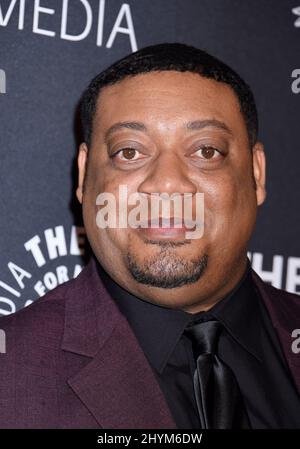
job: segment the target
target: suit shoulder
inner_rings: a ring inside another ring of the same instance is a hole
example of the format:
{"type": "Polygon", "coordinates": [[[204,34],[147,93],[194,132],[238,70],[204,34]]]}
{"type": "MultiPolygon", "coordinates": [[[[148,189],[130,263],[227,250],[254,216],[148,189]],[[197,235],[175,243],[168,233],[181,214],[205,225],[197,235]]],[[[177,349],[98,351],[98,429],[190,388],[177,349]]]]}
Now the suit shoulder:
{"type": "Polygon", "coordinates": [[[264,302],[273,318],[273,320],[279,323],[287,329],[299,326],[300,316],[300,296],[294,293],[288,292],[282,289],[275,287],[268,283],[262,280],[260,276],[252,269],[252,276],[256,286],[258,289],[264,302]]]}
{"type": "Polygon", "coordinates": [[[74,278],[57,287],[36,300],[31,304],[23,308],[12,314],[0,317],[0,329],[10,334],[13,333],[15,337],[20,336],[24,338],[36,335],[42,333],[47,336],[50,332],[53,336],[55,331],[58,331],[63,328],[65,311],[65,302],[68,292],[72,290],[74,282],[74,278]]]}
{"type": "Polygon", "coordinates": [[[294,304],[295,303],[299,308],[300,304],[300,298],[299,294],[293,293],[274,286],[266,282],[264,282],[265,286],[269,293],[270,294],[277,297],[277,298],[281,298],[281,300],[285,301],[287,300],[294,304]]]}

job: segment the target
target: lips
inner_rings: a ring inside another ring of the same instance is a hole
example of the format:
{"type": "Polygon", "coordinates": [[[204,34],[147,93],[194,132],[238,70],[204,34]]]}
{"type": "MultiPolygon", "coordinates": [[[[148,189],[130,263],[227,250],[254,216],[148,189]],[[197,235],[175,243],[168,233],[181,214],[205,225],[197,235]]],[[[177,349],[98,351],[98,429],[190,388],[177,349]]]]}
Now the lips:
{"type": "Polygon", "coordinates": [[[187,227],[187,223],[184,223],[182,217],[172,217],[168,218],[162,217],[157,218],[152,220],[150,219],[147,221],[141,223],[138,229],[139,232],[149,239],[174,239],[178,238],[183,239],[185,238],[185,234],[194,224],[192,223],[190,228],[187,227]]]}

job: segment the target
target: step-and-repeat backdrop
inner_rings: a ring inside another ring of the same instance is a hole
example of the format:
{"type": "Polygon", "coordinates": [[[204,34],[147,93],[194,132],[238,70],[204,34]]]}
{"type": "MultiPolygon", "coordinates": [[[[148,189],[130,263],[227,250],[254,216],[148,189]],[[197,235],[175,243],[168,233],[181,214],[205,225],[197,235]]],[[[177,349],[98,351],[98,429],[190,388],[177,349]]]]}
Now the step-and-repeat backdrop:
{"type": "Polygon", "coordinates": [[[260,210],[255,234],[249,247],[249,255],[254,269],[267,281],[280,288],[300,293],[300,140],[300,0],[129,0],[125,2],[118,0],[0,0],[0,266],[0,315],[13,313],[79,273],[86,262],[86,245],[80,210],[74,195],[76,184],[76,153],[80,137],[76,110],[81,93],[92,77],[114,61],[144,46],[164,42],[182,42],[202,48],[225,61],[240,73],[251,86],[256,97],[260,121],[260,138],[265,144],[267,156],[267,200],[260,210]]]}

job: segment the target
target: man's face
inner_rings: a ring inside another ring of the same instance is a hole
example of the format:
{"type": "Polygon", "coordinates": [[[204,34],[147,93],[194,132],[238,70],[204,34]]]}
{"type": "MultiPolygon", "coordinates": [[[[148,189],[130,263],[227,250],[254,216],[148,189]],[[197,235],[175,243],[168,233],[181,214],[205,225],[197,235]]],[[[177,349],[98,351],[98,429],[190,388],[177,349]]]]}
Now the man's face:
{"type": "Polygon", "coordinates": [[[258,142],[251,152],[248,141],[247,131],[237,98],[229,86],[190,72],[163,71],[138,75],[104,88],[98,99],[90,148],[82,143],[79,154],[79,183],[77,195],[83,206],[83,215],[88,239],[99,262],[113,279],[130,292],[148,301],[162,306],[182,309],[192,313],[208,309],[234,287],[245,270],[247,245],[255,223],[257,206],[264,201],[265,194],[264,185],[265,174],[263,146],[258,142]],[[128,195],[135,192],[149,199],[152,193],[191,194],[193,199],[193,214],[196,207],[196,193],[204,193],[204,232],[201,238],[186,239],[181,230],[144,228],[98,228],[95,217],[101,206],[95,204],[99,193],[107,192],[114,193],[118,208],[119,185],[127,185],[128,195]],[[110,128],[115,124],[135,122],[135,125],[110,128]]]}

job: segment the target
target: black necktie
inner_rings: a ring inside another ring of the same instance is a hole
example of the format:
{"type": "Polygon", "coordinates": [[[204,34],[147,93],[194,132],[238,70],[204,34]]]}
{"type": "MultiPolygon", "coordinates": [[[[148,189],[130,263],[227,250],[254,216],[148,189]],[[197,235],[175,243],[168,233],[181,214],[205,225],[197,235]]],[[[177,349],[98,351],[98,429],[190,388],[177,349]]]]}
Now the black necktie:
{"type": "Polygon", "coordinates": [[[250,428],[248,417],[245,410],[242,397],[235,377],[230,367],[225,364],[216,354],[218,345],[218,341],[222,328],[222,324],[217,321],[208,321],[204,322],[192,323],[186,327],[185,332],[188,337],[192,339],[194,352],[197,358],[196,363],[196,369],[194,375],[194,387],[197,405],[202,429],[217,429],[250,428]]]}

